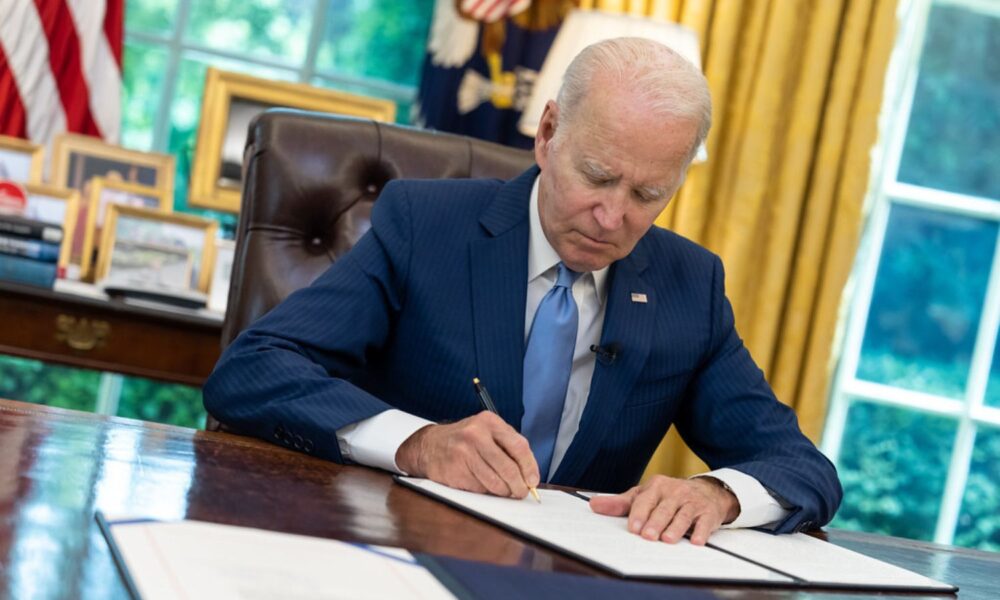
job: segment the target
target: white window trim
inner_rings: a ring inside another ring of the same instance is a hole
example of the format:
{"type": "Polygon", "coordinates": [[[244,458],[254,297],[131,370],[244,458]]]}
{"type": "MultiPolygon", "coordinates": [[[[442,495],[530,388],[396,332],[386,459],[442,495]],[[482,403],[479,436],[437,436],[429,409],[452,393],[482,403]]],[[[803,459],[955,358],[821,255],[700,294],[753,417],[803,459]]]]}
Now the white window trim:
{"type": "MultiPolygon", "coordinates": [[[[872,188],[867,199],[871,210],[849,288],[857,286],[850,306],[842,352],[832,387],[830,407],[821,448],[835,463],[839,458],[850,407],[856,400],[951,417],[958,423],[934,534],[934,542],[949,544],[953,541],[972,459],[978,425],[1000,426],[1000,409],[983,406],[1000,324],[1000,234],[996,244],[964,396],[959,400],[856,379],[856,374],[884,243],[890,209],[894,205],[918,206],[944,213],[1000,222],[1000,201],[936,190],[897,181],[906,132],[912,109],[928,18],[934,0],[910,0],[901,3],[897,15],[900,25],[899,42],[894,50],[887,76],[885,101],[880,128],[888,134],[883,145],[873,153],[872,188]]],[[[999,16],[997,3],[980,0],[944,0],[937,3],[961,6],[999,16]]]]}

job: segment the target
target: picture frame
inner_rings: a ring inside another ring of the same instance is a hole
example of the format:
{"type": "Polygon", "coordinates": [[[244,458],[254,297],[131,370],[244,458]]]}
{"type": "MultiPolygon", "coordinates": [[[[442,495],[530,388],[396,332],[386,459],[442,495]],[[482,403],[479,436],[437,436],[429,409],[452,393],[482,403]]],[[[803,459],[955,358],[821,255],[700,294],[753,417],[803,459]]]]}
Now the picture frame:
{"type": "Polygon", "coordinates": [[[164,189],[172,196],[174,188],[175,162],[173,155],[132,150],[106,143],[98,138],[70,133],[63,133],[56,137],[53,144],[51,184],[79,190],[84,198],[88,196],[86,186],[89,180],[97,176],[164,189]]]}
{"type": "Polygon", "coordinates": [[[91,179],[88,188],[88,197],[84,199],[79,212],[79,220],[83,224],[76,229],[78,234],[82,233],[82,241],[73,245],[80,260],[82,279],[91,279],[96,248],[103,226],[108,206],[113,204],[151,208],[163,214],[173,213],[173,198],[166,188],[160,188],[111,179],[100,176],[91,179]]]}
{"type": "Polygon", "coordinates": [[[207,304],[208,309],[222,314],[226,313],[232,268],[235,255],[235,240],[217,239],[213,247],[213,259],[212,278],[209,289],[209,296],[207,304]]]}
{"type": "Polygon", "coordinates": [[[216,69],[207,68],[201,115],[191,172],[189,204],[193,206],[235,213],[240,210],[240,192],[243,151],[249,124],[254,117],[268,108],[284,107],[369,118],[378,121],[391,121],[395,119],[396,106],[393,101],[363,96],[315,87],[307,84],[276,81],[216,69]]]}
{"type": "Polygon", "coordinates": [[[212,273],[213,245],[219,225],[216,221],[182,213],[167,214],[148,208],[109,204],[105,220],[94,278],[96,283],[107,286],[111,284],[143,288],[165,292],[207,292],[212,273]]]}
{"type": "Polygon", "coordinates": [[[24,213],[25,217],[61,226],[64,233],[57,265],[65,271],[69,264],[79,210],[80,197],[77,190],[64,188],[46,184],[29,182],[24,185],[28,197],[24,213]]]}
{"type": "Polygon", "coordinates": [[[44,147],[20,138],[0,135],[0,179],[8,179],[22,184],[26,183],[41,184],[43,180],[44,152],[44,147]]]}

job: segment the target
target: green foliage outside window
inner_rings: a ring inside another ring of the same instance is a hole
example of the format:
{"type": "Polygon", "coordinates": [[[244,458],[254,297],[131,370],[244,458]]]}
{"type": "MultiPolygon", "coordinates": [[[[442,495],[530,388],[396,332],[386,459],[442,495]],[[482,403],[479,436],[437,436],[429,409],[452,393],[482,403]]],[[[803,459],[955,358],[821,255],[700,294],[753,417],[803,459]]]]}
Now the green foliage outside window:
{"type": "Polygon", "coordinates": [[[956,426],[954,421],[908,410],[857,402],[850,410],[839,462],[839,472],[845,494],[843,503],[832,526],[926,540],[933,538],[940,500],[944,487],[956,426]]]}
{"type": "Polygon", "coordinates": [[[91,411],[95,409],[97,393],[100,377],[99,372],[45,364],[39,361],[0,355],[0,398],[17,400],[76,410],[91,411]]]}

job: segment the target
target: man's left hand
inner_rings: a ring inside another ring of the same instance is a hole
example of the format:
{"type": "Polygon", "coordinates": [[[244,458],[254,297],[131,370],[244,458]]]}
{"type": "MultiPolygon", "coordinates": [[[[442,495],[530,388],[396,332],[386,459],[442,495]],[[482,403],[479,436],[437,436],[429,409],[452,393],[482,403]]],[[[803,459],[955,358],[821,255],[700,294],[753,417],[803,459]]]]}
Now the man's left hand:
{"type": "Polygon", "coordinates": [[[593,497],[590,501],[590,506],[595,513],[613,516],[628,516],[628,530],[650,540],[659,539],[668,543],[675,543],[690,531],[690,542],[696,545],[704,545],[711,534],[723,524],[734,521],[740,513],[739,503],[735,495],[714,478],[702,477],[690,479],[678,479],[657,475],[645,483],[618,495],[593,497]]]}

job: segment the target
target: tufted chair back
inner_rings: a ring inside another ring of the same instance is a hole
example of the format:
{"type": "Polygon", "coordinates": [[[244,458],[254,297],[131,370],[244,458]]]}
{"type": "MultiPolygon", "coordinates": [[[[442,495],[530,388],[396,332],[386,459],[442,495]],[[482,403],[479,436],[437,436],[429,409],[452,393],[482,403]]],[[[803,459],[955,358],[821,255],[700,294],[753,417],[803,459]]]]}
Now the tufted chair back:
{"type": "Polygon", "coordinates": [[[244,158],[242,203],[222,343],[223,349],[248,325],[275,306],[292,292],[311,283],[354,244],[368,228],[372,205],[387,182],[396,178],[512,178],[533,164],[532,153],[470,138],[345,117],[283,109],[266,110],[251,123],[244,158]]]}

